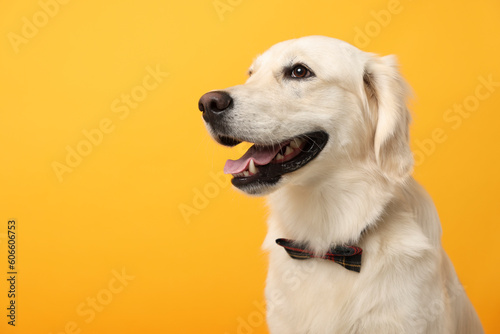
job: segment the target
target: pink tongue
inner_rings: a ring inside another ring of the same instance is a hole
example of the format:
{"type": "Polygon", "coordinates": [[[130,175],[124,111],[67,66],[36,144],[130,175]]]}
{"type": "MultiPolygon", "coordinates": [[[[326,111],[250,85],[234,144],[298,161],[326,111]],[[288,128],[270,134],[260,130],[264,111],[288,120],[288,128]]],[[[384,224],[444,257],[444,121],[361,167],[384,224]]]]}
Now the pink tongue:
{"type": "Polygon", "coordinates": [[[281,149],[280,145],[261,147],[256,147],[254,144],[240,159],[236,160],[227,160],[224,169],[224,174],[235,174],[240,173],[246,170],[250,162],[250,158],[254,160],[255,165],[260,165],[260,166],[268,164],[276,155],[281,149]]]}

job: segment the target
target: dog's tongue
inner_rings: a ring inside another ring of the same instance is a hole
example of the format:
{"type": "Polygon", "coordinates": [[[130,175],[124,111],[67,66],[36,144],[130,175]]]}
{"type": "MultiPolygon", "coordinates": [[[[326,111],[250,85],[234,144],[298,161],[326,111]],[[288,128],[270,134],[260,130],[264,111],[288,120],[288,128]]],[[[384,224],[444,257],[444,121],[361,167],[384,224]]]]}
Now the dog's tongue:
{"type": "Polygon", "coordinates": [[[254,161],[255,165],[260,166],[268,164],[276,155],[280,150],[280,145],[260,147],[253,145],[242,157],[237,160],[227,160],[224,169],[224,174],[235,174],[240,173],[246,170],[252,158],[254,161]]]}

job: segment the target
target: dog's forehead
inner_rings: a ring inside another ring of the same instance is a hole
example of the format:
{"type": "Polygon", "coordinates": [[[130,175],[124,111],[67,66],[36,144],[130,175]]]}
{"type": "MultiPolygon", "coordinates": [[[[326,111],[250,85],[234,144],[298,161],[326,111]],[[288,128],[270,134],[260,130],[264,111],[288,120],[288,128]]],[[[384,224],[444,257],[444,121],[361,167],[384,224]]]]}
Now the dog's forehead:
{"type": "Polygon", "coordinates": [[[291,66],[297,63],[303,63],[309,66],[314,70],[333,74],[344,74],[337,72],[348,70],[362,69],[366,60],[366,53],[343,41],[332,38],[320,36],[311,36],[285,41],[274,45],[262,54],[258,56],[250,68],[250,72],[255,72],[261,68],[265,68],[271,70],[284,66],[291,66]]]}

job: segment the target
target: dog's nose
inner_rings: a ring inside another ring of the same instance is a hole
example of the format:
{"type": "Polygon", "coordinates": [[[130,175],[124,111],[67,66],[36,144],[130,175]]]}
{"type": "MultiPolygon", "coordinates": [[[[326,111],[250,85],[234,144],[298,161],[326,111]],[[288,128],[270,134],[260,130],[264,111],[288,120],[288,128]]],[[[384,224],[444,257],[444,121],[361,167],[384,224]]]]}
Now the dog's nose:
{"type": "Polygon", "coordinates": [[[230,107],[233,101],[230,95],[223,91],[213,91],[205,94],[200,98],[199,103],[199,110],[203,112],[203,117],[208,123],[211,117],[216,116],[224,111],[230,107]]]}

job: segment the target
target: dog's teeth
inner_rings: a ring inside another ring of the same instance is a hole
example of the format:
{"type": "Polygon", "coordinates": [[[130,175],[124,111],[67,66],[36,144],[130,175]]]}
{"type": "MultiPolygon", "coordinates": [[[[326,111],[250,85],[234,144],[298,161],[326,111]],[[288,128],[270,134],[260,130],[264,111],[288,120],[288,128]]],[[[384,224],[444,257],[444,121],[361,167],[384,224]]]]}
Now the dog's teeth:
{"type": "Polygon", "coordinates": [[[279,160],[283,159],[283,154],[282,156],[279,152],[276,156],[275,160],[279,160]]]}
{"type": "Polygon", "coordinates": [[[243,174],[243,176],[247,177],[251,175],[250,174],[249,171],[244,171],[243,174]]]}
{"type": "Polygon", "coordinates": [[[293,153],[293,149],[289,146],[286,147],[285,156],[290,154],[293,153]]]}
{"type": "Polygon", "coordinates": [[[250,159],[249,168],[249,172],[253,174],[256,174],[257,172],[257,168],[255,167],[254,160],[252,159],[250,159]]]}
{"type": "Polygon", "coordinates": [[[292,140],[290,144],[291,147],[295,149],[299,148],[302,144],[303,143],[303,139],[299,138],[295,138],[297,139],[292,140]]]}

